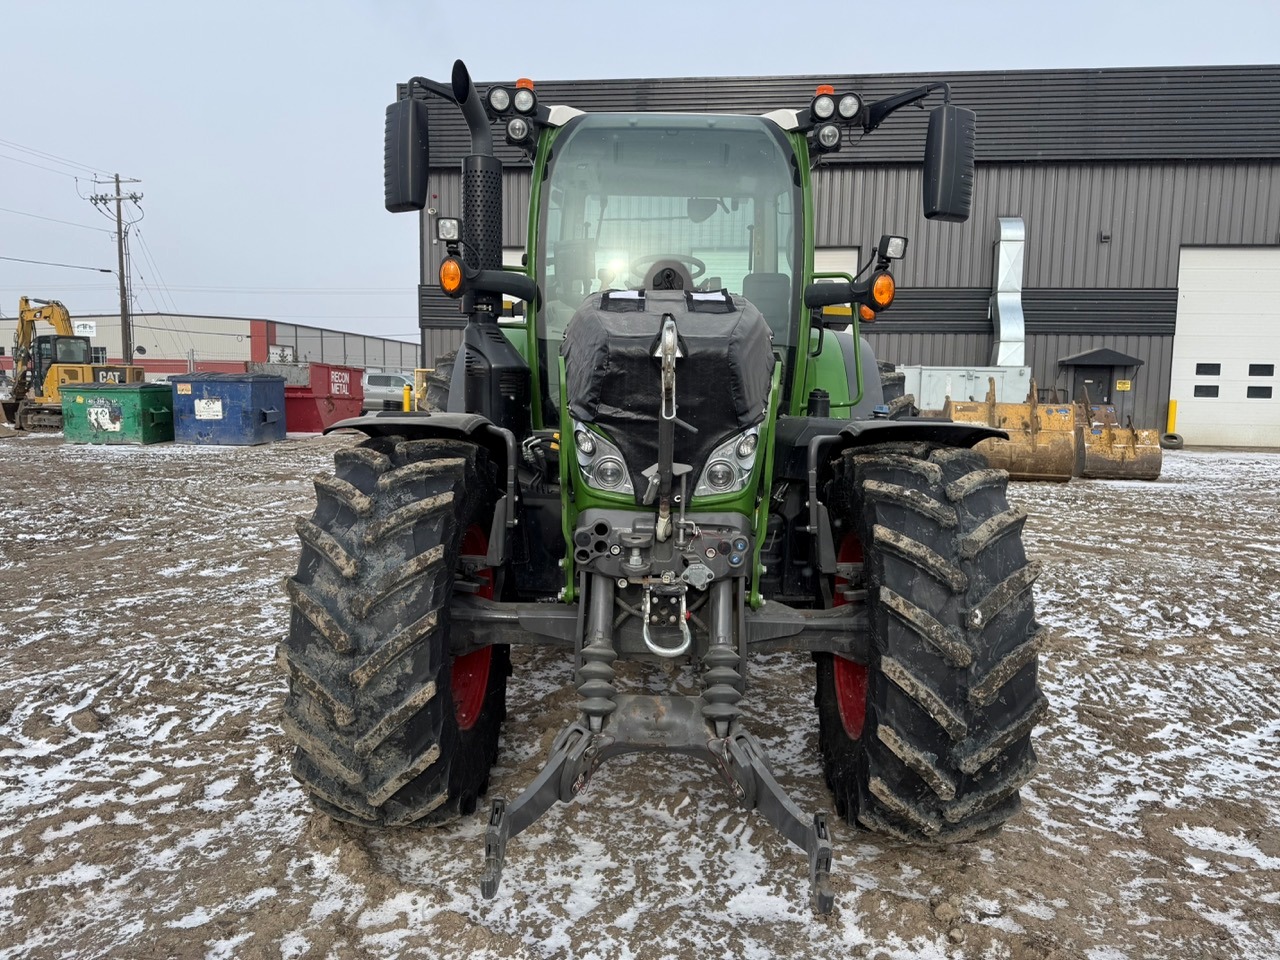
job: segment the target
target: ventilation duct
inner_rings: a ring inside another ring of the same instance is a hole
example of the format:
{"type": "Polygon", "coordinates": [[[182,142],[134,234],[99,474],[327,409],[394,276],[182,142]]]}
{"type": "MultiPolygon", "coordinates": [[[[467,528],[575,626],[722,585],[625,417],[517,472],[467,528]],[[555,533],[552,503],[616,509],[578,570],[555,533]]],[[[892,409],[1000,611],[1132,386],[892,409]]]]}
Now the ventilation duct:
{"type": "Polygon", "coordinates": [[[1025,229],[1022,218],[999,218],[999,239],[995,242],[993,290],[990,300],[990,311],[995,337],[991,360],[992,366],[1009,367],[1022,367],[1025,363],[1025,324],[1021,295],[1023,286],[1025,229]]]}

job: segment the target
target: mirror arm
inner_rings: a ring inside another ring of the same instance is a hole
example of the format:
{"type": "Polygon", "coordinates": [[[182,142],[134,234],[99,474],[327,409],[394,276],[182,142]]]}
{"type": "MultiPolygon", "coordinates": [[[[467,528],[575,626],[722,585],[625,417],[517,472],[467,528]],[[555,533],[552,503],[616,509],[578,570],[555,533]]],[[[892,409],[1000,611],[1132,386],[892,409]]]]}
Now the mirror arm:
{"type": "Polygon", "coordinates": [[[412,98],[413,87],[416,85],[435,95],[447,100],[452,103],[456,103],[451,86],[419,76],[410,78],[407,85],[410,96],[412,98]]]}
{"type": "Polygon", "coordinates": [[[869,133],[875,129],[891,114],[901,108],[921,100],[938,90],[944,92],[944,102],[950,103],[950,87],[946,82],[934,82],[870,104],[867,108],[863,127],[864,133],[869,133]]]}
{"type": "Polygon", "coordinates": [[[474,271],[466,270],[467,287],[470,292],[505,294],[540,307],[541,300],[536,282],[525,274],[504,270],[479,269],[474,271]]]}

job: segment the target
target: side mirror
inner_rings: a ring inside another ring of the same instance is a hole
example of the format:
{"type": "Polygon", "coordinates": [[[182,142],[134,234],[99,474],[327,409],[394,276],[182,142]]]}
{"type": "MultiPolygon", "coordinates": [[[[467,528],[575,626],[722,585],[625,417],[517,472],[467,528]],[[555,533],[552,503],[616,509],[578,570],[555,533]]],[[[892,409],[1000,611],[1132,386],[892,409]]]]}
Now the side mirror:
{"type": "Polygon", "coordinates": [[[923,192],[924,213],[927,219],[949,222],[965,222],[970,215],[975,171],[976,114],[970,110],[945,103],[930,112],[924,163],[923,192]]]}
{"type": "Polygon", "coordinates": [[[426,101],[419,99],[397,100],[387,107],[384,146],[384,180],[386,209],[393,213],[423,210],[428,200],[428,111],[426,101]]]}

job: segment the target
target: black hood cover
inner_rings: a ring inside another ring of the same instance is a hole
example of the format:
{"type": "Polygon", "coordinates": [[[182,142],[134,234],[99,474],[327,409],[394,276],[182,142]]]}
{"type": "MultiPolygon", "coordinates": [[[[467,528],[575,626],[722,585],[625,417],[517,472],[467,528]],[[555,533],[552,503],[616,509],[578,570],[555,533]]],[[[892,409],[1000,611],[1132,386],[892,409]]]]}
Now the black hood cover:
{"type": "Polygon", "coordinates": [[[664,316],[671,315],[676,323],[682,357],[676,364],[677,419],[675,460],[693,466],[690,492],[714,446],[763,419],[766,412],[775,360],[770,327],[751,302],[723,291],[714,294],[679,291],[606,291],[589,296],[569,322],[560,351],[565,360],[568,408],[575,419],[600,426],[624,453],[638,495],[646,488],[641,473],[657,461],[660,372],[660,361],[654,356],[664,316]]]}

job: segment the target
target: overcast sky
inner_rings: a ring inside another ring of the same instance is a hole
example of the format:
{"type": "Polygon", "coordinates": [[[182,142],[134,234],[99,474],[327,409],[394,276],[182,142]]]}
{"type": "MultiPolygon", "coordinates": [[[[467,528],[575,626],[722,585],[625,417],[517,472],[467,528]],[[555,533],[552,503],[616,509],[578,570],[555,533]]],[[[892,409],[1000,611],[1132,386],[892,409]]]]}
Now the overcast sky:
{"type": "MultiPolygon", "coordinates": [[[[910,4],[737,0],[560,3],[230,0],[207,3],[0,0],[0,256],[115,269],[113,225],[80,196],[108,190],[92,183],[94,172],[137,178],[142,210],[128,205],[130,220],[146,214],[131,234],[134,309],[269,318],[416,340],[415,286],[419,275],[415,215],[388,215],[381,206],[383,112],[397,82],[417,73],[447,81],[453,59],[462,57],[478,80],[850,73],[1275,62],[1280,55],[1280,3],[1275,0],[1044,3],[919,0],[910,4]]],[[[113,275],[0,260],[0,314],[13,317],[20,294],[63,300],[74,315],[119,310],[113,275]]]]}

